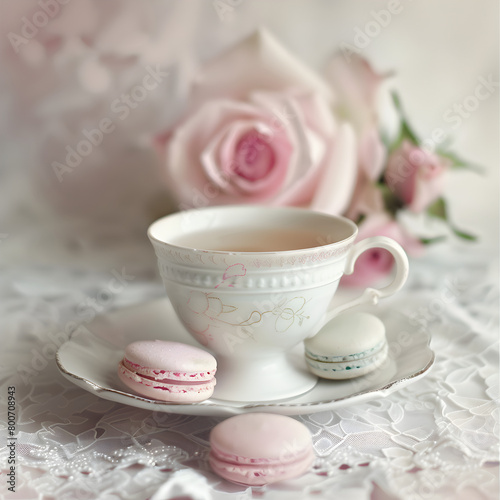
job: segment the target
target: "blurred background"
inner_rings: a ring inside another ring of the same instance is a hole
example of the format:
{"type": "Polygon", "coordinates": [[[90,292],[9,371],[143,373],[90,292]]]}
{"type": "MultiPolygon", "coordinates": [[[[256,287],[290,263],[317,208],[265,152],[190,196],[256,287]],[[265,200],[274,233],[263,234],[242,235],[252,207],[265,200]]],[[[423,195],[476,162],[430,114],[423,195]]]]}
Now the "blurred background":
{"type": "Polygon", "coordinates": [[[367,36],[361,51],[378,72],[388,74],[387,84],[398,91],[414,128],[422,139],[430,139],[437,129],[442,129],[451,148],[462,157],[483,168],[483,173],[456,170],[449,177],[445,193],[453,222],[480,237],[479,245],[495,249],[498,243],[499,155],[498,84],[499,80],[498,1],[360,0],[355,2],[324,0],[257,1],[253,0],[106,0],[2,0],[0,6],[0,251],[5,262],[13,266],[40,265],[67,265],[91,269],[109,269],[124,265],[135,275],[154,273],[154,258],[145,234],[149,222],[173,209],[167,191],[161,164],[154,152],[153,138],[173,125],[185,110],[190,80],[203,63],[263,25],[291,52],[319,74],[335,50],[343,44],[353,44],[381,9],[397,6],[387,25],[367,36]],[[99,144],[70,171],[59,177],[52,168],[55,161],[64,164],[70,148],[75,148],[87,133],[113,117],[105,122],[111,132],[93,138],[99,144]],[[142,81],[148,69],[160,67],[169,77],[158,76],[158,85],[142,100],[125,106],[120,97],[142,81]],[[472,98],[479,83],[487,81],[488,95],[480,100],[472,98]]]}

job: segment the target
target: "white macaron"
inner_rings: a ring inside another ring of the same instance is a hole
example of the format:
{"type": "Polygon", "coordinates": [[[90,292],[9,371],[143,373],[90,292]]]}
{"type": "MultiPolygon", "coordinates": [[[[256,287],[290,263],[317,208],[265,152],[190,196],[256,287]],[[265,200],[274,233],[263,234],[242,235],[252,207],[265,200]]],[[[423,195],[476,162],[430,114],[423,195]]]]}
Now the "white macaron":
{"type": "Polygon", "coordinates": [[[322,378],[339,380],[353,378],[366,374],[376,369],[387,359],[388,349],[384,325],[380,319],[370,314],[357,312],[341,314],[326,324],[318,334],[304,342],[306,360],[309,370],[314,374],[322,378]]]}

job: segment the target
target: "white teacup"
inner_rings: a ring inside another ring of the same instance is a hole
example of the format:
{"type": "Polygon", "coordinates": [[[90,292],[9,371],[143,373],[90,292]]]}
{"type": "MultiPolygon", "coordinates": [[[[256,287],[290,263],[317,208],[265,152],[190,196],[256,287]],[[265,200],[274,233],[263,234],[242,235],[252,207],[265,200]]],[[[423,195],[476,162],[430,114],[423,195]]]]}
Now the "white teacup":
{"type": "Polygon", "coordinates": [[[295,365],[289,352],[306,338],[313,336],[330,320],[342,310],[365,303],[376,303],[379,298],[391,295],[401,288],[408,276],[408,259],[401,245],[386,237],[368,238],[354,244],[358,229],[353,222],[345,218],[298,208],[282,207],[244,206],[239,205],[188,210],[160,218],[149,227],[148,234],[157,255],[159,268],[167,293],[178,317],[193,337],[215,354],[218,363],[217,382],[214,397],[234,401],[268,401],[296,396],[310,390],[318,380],[301,365],[295,365]],[[374,247],[386,249],[395,257],[396,273],[392,282],[383,289],[367,288],[360,297],[334,309],[330,305],[342,274],[352,274],[356,258],[366,250],[374,247]]]}

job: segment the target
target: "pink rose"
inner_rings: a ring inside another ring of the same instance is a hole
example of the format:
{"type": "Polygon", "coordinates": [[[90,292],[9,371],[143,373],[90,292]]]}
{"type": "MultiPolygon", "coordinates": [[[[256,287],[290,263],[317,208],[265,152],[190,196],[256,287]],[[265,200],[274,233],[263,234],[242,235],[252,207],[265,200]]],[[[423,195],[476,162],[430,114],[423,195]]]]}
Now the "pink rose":
{"type": "Polygon", "coordinates": [[[431,152],[424,150],[405,139],[400,147],[390,155],[385,175],[385,180],[388,186],[405,205],[413,212],[420,213],[441,196],[445,183],[445,175],[450,166],[450,161],[431,152]]]}
{"type": "MultiPolygon", "coordinates": [[[[393,257],[387,250],[375,248],[366,251],[356,261],[354,273],[350,275],[345,275],[342,279],[341,284],[348,286],[369,286],[388,275],[392,270],[394,263],[393,257]]],[[[423,251],[423,244],[418,240],[407,234],[397,221],[393,219],[386,213],[382,212],[368,216],[360,226],[358,236],[358,241],[368,237],[377,236],[386,236],[391,238],[400,243],[408,254],[415,256],[420,255],[423,251]]]]}
{"type": "Polygon", "coordinates": [[[178,126],[169,134],[159,141],[171,190],[181,208],[242,203],[263,203],[273,205],[310,206],[315,209],[336,213],[344,211],[351,196],[355,180],[355,140],[349,125],[339,126],[332,114],[330,90],[324,82],[290,55],[267,33],[259,31],[205,67],[196,80],[192,91],[190,110],[178,126]]]}

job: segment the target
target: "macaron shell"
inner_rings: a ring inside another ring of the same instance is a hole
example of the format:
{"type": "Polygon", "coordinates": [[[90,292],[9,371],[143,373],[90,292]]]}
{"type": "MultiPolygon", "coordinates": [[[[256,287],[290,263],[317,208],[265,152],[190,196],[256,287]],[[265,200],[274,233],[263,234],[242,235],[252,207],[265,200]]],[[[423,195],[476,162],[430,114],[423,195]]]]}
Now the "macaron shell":
{"type": "Polygon", "coordinates": [[[154,340],[149,341],[139,341],[131,343],[126,347],[124,357],[130,362],[149,370],[154,371],[178,372],[191,373],[214,372],[217,366],[215,358],[209,353],[197,347],[177,342],[154,340]]]}
{"type": "Polygon", "coordinates": [[[347,357],[353,357],[371,349],[380,344],[385,340],[385,327],[381,320],[372,314],[356,312],[354,313],[343,313],[327,323],[315,336],[304,341],[305,348],[312,356],[309,357],[321,356],[323,361],[325,357],[332,357],[329,361],[336,361],[332,358],[347,357]]]}
{"type": "Polygon", "coordinates": [[[259,486],[284,480],[299,476],[309,470],[314,460],[314,454],[312,449],[306,452],[303,457],[295,461],[281,464],[274,464],[264,463],[252,465],[246,464],[237,464],[229,463],[216,457],[212,451],[209,456],[209,463],[213,470],[220,476],[230,481],[235,483],[253,486],[259,486]]]}
{"type": "Polygon", "coordinates": [[[212,431],[210,435],[211,450],[209,460],[214,471],[221,476],[236,483],[251,485],[262,485],[297,476],[308,470],[314,459],[314,455],[311,436],[307,428],[303,424],[292,418],[276,414],[248,413],[229,418],[216,426],[212,431]]]}
{"type": "Polygon", "coordinates": [[[311,437],[307,428],[303,424],[292,418],[277,414],[255,413],[248,413],[226,419],[211,430],[210,439],[221,452],[230,456],[239,457],[238,461],[242,463],[251,463],[255,459],[278,460],[282,461],[287,458],[292,462],[297,454],[311,446],[311,437]]]}
{"type": "Polygon", "coordinates": [[[182,371],[162,370],[156,368],[152,368],[135,363],[134,363],[125,357],[122,362],[126,368],[143,376],[151,377],[157,380],[164,380],[188,382],[201,381],[208,381],[213,379],[216,369],[200,372],[196,372],[181,370],[182,371]]]}
{"type": "Polygon", "coordinates": [[[334,380],[342,380],[354,378],[364,375],[373,371],[382,365],[388,357],[388,344],[385,342],[378,351],[365,358],[359,359],[355,359],[343,362],[324,362],[313,359],[306,356],[306,361],[310,371],[319,377],[334,380]]]}
{"type": "Polygon", "coordinates": [[[121,381],[138,394],[151,399],[168,402],[181,403],[190,403],[199,402],[207,399],[212,396],[216,382],[215,379],[197,384],[189,385],[184,385],[173,383],[169,384],[164,381],[158,381],[144,378],[129,370],[120,362],[118,369],[118,375],[121,381]]]}

